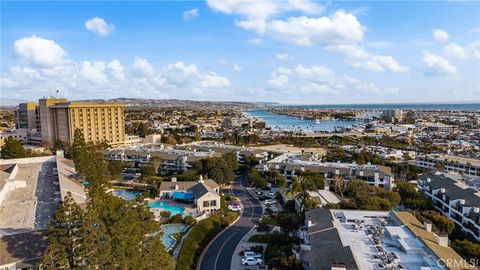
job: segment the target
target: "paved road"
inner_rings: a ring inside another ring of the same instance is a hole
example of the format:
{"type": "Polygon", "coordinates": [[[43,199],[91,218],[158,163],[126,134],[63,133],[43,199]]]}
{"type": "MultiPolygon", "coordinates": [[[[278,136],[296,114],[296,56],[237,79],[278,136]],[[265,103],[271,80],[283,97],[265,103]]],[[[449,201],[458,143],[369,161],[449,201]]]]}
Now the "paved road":
{"type": "Polygon", "coordinates": [[[234,253],[236,247],[246,233],[248,233],[254,226],[256,221],[262,217],[262,208],[260,202],[246,190],[246,181],[245,177],[238,177],[231,191],[236,196],[241,200],[244,208],[243,212],[239,220],[232,226],[227,229],[214,240],[208,248],[198,269],[203,270],[226,270],[230,268],[232,257],[238,255],[234,253]]]}

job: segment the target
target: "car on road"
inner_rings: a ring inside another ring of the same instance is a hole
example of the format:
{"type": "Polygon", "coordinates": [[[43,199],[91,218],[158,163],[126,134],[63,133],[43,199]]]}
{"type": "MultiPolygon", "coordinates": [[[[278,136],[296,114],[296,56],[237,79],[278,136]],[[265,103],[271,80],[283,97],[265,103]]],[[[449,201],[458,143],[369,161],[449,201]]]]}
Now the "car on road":
{"type": "Polygon", "coordinates": [[[271,205],[275,204],[275,200],[271,199],[267,199],[266,201],[265,199],[265,204],[267,205],[271,205]]]}
{"type": "Polygon", "coordinates": [[[257,195],[263,195],[263,192],[262,191],[258,191],[254,193],[257,195]]]}
{"type": "Polygon", "coordinates": [[[243,257],[244,255],[244,258],[252,257],[255,258],[260,258],[260,259],[262,258],[262,254],[256,253],[252,251],[245,251],[243,257]]]}
{"type": "Polygon", "coordinates": [[[259,258],[249,257],[245,257],[247,258],[242,258],[242,264],[248,266],[259,265],[263,264],[263,260],[259,258]]]}
{"type": "Polygon", "coordinates": [[[241,210],[241,206],[237,205],[228,205],[228,210],[233,211],[240,212],[241,210]]]}
{"type": "Polygon", "coordinates": [[[269,196],[274,196],[275,194],[275,192],[274,191],[270,191],[269,194],[269,196]]]}

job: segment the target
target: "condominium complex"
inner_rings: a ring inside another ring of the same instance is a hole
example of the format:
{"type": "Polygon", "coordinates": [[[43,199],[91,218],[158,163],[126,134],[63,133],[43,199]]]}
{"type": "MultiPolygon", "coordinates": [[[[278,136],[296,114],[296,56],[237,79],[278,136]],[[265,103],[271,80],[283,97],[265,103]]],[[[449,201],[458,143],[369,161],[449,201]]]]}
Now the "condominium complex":
{"type": "Polygon", "coordinates": [[[478,191],[472,189],[460,182],[454,180],[448,177],[437,175],[422,175],[417,183],[420,190],[425,194],[432,199],[435,208],[449,218],[465,232],[470,235],[478,241],[480,241],[480,196],[478,191]]]}
{"type": "Polygon", "coordinates": [[[354,163],[326,162],[319,161],[316,155],[295,154],[285,153],[263,164],[256,165],[256,168],[260,171],[268,171],[275,170],[286,177],[287,180],[292,180],[296,178],[299,173],[309,171],[323,174],[326,180],[330,182],[339,177],[345,181],[349,181],[353,179],[363,180],[369,184],[379,187],[385,188],[387,190],[392,190],[394,186],[394,177],[390,167],[370,164],[366,164],[362,165],[354,163]]]}
{"type": "Polygon", "coordinates": [[[416,165],[424,168],[431,169],[435,169],[440,171],[449,172],[456,172],[474,176],[480,175],[480,159],[466,158],[457,156],[436,154],[430,154],[432,155],[418,156],[416,160],[416,165]]]}
{"type": "Polygon", "coordinates": [[[73,142],[75,129],[80,129],[82,132],[86,141],[91,141],[98,142],[105,141],[112,145],[123,144],[125,140],[124,104],[111,102],[69,102],[65,99],[49,98],[41,98],[37,104],[33,102],[21,103],[15,114],[17,130],[27,129],[31,135],[30,137],[39,136],[42,141],[54,142],[59,140],[69,144],[73,142]]]}

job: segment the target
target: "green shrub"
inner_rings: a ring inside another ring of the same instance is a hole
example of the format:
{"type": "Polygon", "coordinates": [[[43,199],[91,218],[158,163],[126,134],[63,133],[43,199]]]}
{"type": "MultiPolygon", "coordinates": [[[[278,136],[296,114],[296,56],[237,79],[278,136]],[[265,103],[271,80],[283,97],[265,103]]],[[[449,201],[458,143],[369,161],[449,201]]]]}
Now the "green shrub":
{"type": "Polygon", "coordinates": [[[199,257],[203,250],[214,237],[228,225],[230,220],[235,220],[234,216],[239,215],[236,213],[232,213],[232,215],[227,215],[227,217],[223,217],[219,215],[213,215],[199,222],[194,226],[192,228],[189,234],[185,239],[180,251],[176,268],[178,270],[186,270],[195,269],[199,257]]]}

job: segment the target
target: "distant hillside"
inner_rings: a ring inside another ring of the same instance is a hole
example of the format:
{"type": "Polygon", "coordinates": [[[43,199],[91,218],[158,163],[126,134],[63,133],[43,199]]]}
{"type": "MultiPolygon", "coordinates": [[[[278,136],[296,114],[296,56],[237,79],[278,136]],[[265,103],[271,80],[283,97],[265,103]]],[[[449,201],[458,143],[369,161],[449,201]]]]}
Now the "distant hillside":
{"type": "MultiPolygon", "coordinates": [[[[237,106],[257,106],[261,107],[266,106],[277,105],[280,103],[270,102],[251,102],[229,101],[197,101],[189,100],[167,99],[153,99],[131,98],[116,98],[108,100],[105,101],[120,102],[125,103],[129,106],[134,107],[181,107],[214,106],[230,106],[228,107],[237,106]]],[[[99,100],[87,100],[90,101],[101,101],[99,100]]]]}

